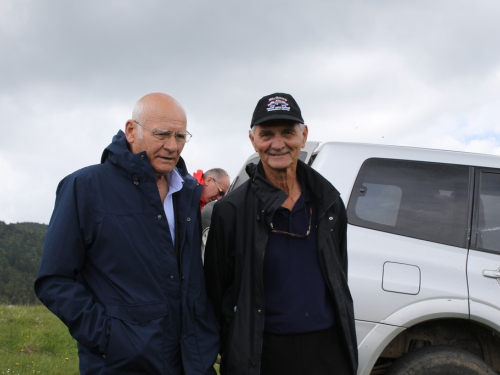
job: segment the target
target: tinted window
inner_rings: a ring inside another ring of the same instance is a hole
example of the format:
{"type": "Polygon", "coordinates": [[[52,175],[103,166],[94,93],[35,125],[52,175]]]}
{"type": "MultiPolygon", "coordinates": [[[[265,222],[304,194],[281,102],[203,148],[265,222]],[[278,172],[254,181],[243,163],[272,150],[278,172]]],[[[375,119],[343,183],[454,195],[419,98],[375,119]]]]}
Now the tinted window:
{"type": "Polygon", "coordinates": [[[476,202],[477,207],[476,210],[477,214],[476,225],[476,248],[492,251],[500,251],[500,174],[481,171],[479,174],[479,196],[476,202]]]}
{"type": "Polygon", "coordinates": [[[349,224],[454,246],[465,247],[467,222],[469,167],[464,166],[386,159],[373,159],[365,161],[356,180],[348,207],[349,224]]]}

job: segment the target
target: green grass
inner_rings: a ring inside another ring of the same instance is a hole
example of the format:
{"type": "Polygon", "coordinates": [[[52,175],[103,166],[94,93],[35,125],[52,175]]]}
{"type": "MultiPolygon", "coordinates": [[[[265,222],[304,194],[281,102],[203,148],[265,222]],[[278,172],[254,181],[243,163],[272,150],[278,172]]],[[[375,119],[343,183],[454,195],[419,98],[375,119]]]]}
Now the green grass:
{"type": "MultiPolygon", "coordinates": [[[[0,375],[25,375],[29,374],[62,375],[78,375],[78,359],[76,342],[70,335],[65,325],[44,306],[0,306],[0,375]]],[[[215,366],[218,374],[218,365],[215,366]]]]}
{"type": "Polygon", "coordinates": [[[70,335],[64,324],[48,310],[43,306],[0,306],[0,375],[46,374],[51,375],[78,375],[78,360],[76,342],[70,335]]]}

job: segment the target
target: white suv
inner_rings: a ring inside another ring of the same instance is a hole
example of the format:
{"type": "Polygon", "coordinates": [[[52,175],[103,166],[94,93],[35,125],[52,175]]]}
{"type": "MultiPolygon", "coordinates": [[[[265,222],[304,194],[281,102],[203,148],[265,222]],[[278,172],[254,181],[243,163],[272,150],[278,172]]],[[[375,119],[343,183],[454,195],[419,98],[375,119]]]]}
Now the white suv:
{"type": "MultiPolygon", "coordinates": [[[[359,357],[359,374],[495,374],[500,371],[500,157],[488,155],[393,146],[331,142],[327,143],[309,142],[300,157],[331,182],[340,192],[347,206],[348,224],[349,282],[354,301],[359,357]]],[[[243,167],[229,190],[234,189],[247,179],[243,167]]],[[[259,157],[255,154],[247,162],[257,162],[259,157]]]]}

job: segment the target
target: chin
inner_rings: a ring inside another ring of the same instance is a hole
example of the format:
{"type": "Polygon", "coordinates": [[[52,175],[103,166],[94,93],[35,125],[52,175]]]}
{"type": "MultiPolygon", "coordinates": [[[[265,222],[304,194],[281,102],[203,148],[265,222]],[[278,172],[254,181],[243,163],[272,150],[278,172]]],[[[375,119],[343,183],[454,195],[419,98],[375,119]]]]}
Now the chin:
{"type": "Polygon", "coordinates": [[[282,171],[286,170],[292,166],[294,164],[292,163],[270,163],[269,166],[272,169],[278,171],[282,171]]]}
{"type": "Polygon", "coordinates": [[[166,175],[168,173],[172,172],[173,168],[168,168],[170,169],[164,168],[160,169],[154,169],[155,173],[161,175],[166,175]]]}
{"type": "Polygon", "coordinates": [[[175,167],[175,164],[172,163],[171,165],[170,163],[166,165],[164,164],[163,163],[160,167],[159,165],[156,169],[153,165],[154,170],[158,173],[164,174],[172,172],[172,171],[175,167]]]}

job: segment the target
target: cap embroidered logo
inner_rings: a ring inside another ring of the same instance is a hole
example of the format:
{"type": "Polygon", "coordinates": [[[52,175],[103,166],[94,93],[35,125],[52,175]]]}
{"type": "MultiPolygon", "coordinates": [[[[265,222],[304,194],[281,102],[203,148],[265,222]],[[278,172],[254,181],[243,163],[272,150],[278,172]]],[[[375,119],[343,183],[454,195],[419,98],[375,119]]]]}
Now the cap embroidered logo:
{"type": "Polygon", "coordinates": [[[277,97],[273,97],[269,98],[269,101],[267,107],[267,111],[275,111],[279,110],[290,111],[290,107],[287,100],[286,99],[282,97],[276,96],[277,97]]]}

